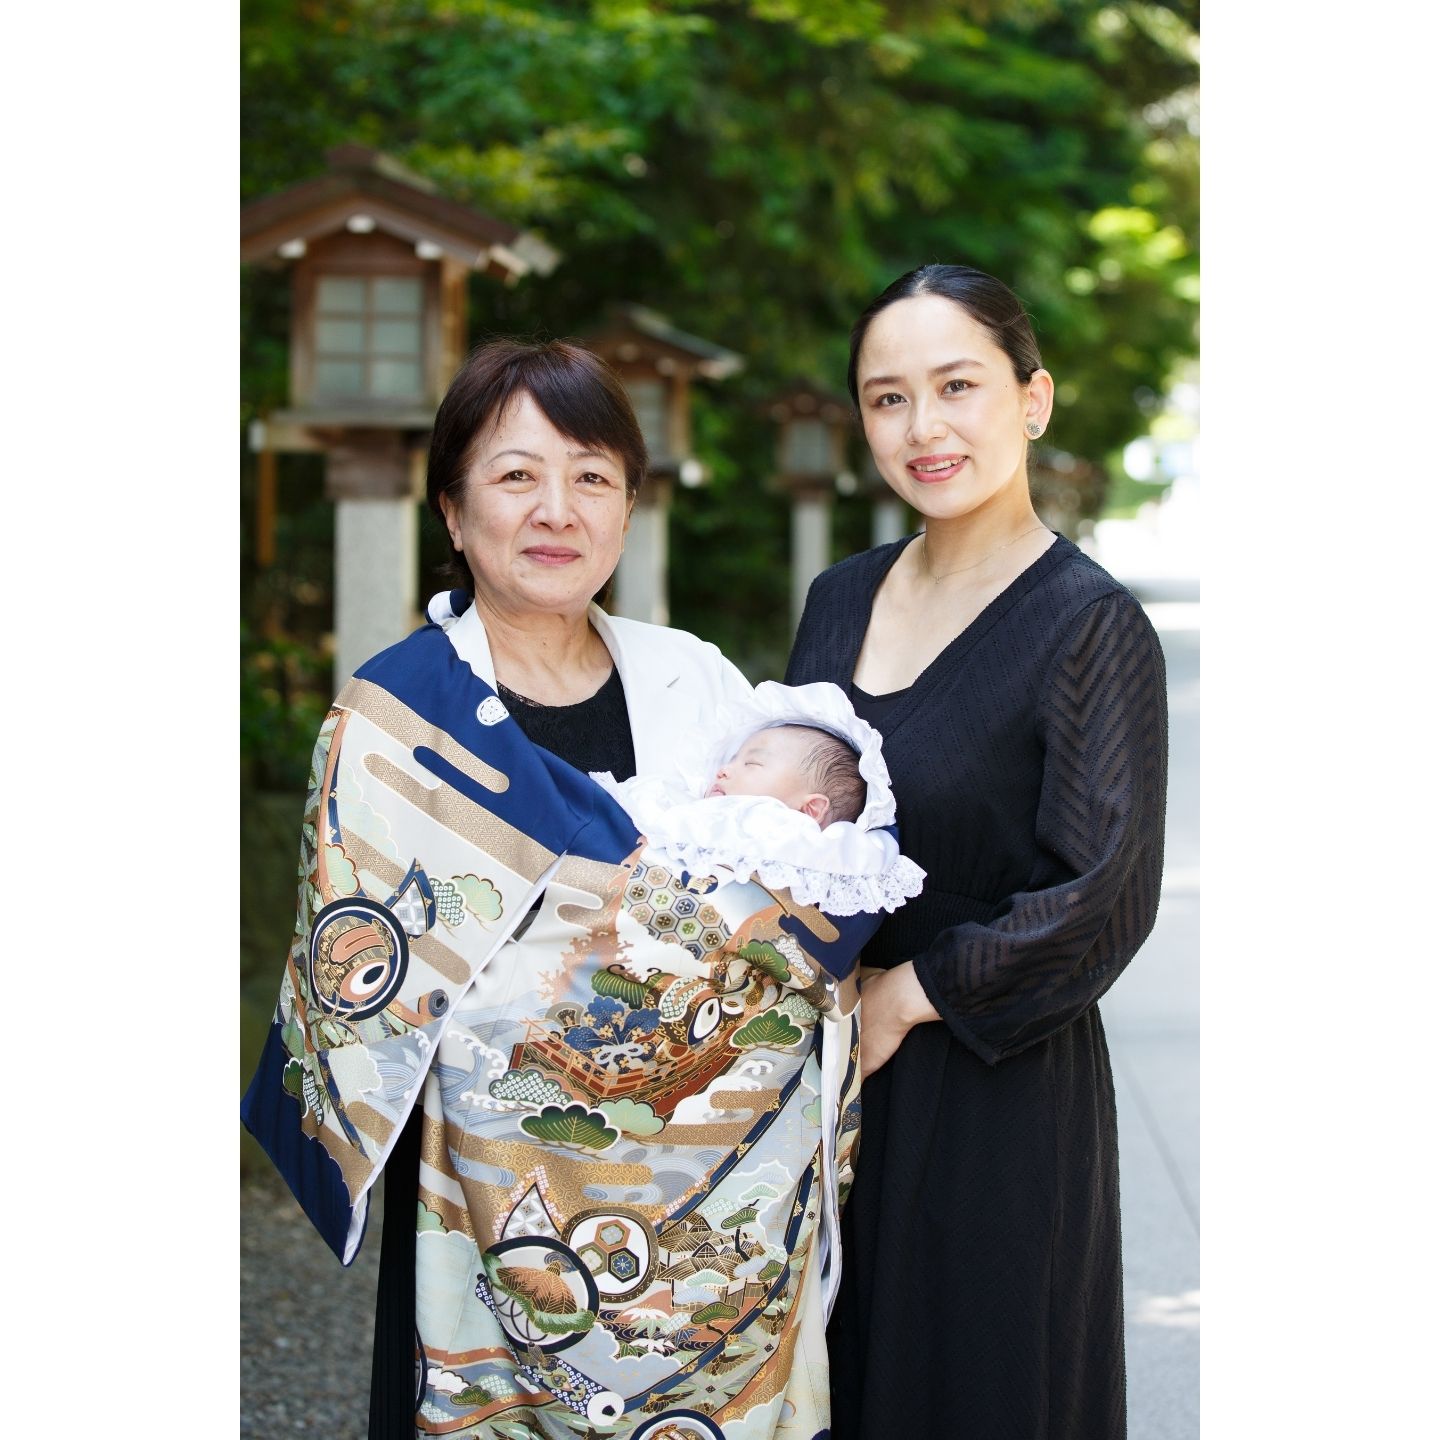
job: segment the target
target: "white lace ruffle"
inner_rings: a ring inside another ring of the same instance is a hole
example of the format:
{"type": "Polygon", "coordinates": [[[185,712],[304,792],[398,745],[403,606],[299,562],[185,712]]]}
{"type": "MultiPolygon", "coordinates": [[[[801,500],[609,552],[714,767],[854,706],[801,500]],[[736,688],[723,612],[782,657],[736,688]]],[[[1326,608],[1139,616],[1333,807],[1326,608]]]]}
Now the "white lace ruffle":
{"type": "Polygon", "coordinates": [[[830,916],[841,918],[861,913],[891,912],[921,893],[925,873],[906,857],[900,854],[887,870],[875,875],[849,875],[817,870],[757,856],[737,856],[698,844],[678,845],[672,843],[656,851],[654,847],[646,848],[694,875],[722,877],[726,870],[740,880],[754,878],[771,890],[786,889],[798,904],[815,906],[830,916]]]}
{"type": "Polygon", "coordinates": [[[787,889],[798,904],[814,905],[835,917],[894,910],[921,892],[925,873],[903,854],[886,827],[894,823],[895,808],[877,732],[855,714],[843,692],[827,682],[793,688],[764,681],[749,702],[721,705],[715,723],[685,745],[675,771],[617,782],[606,772],[592,777],[622,805],[646,838],[648,852],[694,875],[756,879],[771,889],[787,889]],[[861,775],[867,782],[867,802],[856,822],[837,821],[826,826],[772,798],[760,796],[705,796],[717,770],[757,731],[779,723],[817,726],[843,737],[859,751],[861,775]]]}

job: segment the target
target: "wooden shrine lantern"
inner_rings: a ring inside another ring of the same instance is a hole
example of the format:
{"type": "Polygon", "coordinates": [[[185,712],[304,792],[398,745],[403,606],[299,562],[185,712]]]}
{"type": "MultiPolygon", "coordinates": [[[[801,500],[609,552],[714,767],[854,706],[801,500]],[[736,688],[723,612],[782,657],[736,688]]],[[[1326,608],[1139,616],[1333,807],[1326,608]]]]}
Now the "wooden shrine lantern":
{"type": "Polygon", "coordinates": [[[468,274],[477,270],[511,285],[531,270],[547,275],[560,257],[544,243],[514,226],[442,196],[432,184],[366,146],[346,145],[327,152],[327,173],[252,202],[242,209],[242,261],[291,267],[290,405],[257,426],[251,442],[262,455],[262,507],[273,504],[274,465],[263,463],[276,452],[319,451],[326,456],[326,494],[336,502],[335,569],[336,684],[343,683],[368,656],[403,637],[416,621],[418,499],[422,498],[425,457],[436,407],[467,352],[466,297],[468,274]]]}
{"type": "Polygon", "coordinates": [[[831,504],[837,487],[848,485],[852,491],[856,482],[847,464],[847,447],[853,424],[849,398],[805,379],[793,382],[768,402],[768,415],[780,425],[777,446],[777,481],[792,497],[791,552],[791,594],[792,628],[798,624],[812,580],[831,563],[831,504]]]}
{"type": "Polygon", "coordinates": [[[659,624],[668,624],[668,514],[675,483],[691,489],[705,482],[704,466],[693,456],[690,415],[692,378],[724,379],[738,372],[744,365],[739,355],[673,327],[664,316],[637,304],[612,305],[602,326],[586,335],[583,342],[618,372],[632,401],[650,456],[649,477],[636,502],[625,549],[617,571],[612,609],[619,615],[659,624]]]}

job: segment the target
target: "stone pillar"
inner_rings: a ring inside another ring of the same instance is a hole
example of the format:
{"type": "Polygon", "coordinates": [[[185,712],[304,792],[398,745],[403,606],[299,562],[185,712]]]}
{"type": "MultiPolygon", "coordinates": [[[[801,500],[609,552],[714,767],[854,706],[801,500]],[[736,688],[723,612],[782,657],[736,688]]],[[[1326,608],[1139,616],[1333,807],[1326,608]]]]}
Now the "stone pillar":
{"type": "Polygon", "coordinates": [[[370,656],[404,638],[416,624],[416,592],[418,581],[418,509],[413,487],[413,459],[396,437],[382,434],[336,445],[327,451],[326,490],[336,502],[335,549],[335,687],[337,691],[370,656]]]}
{"type": "Polygon", "coordinates": [[[872,545],[877,546],[899,540],[905,533],[905,506],[888,490],[876,497],[872,512],[872,545]]]}
{"type": "Polygon", "coordinates": [[[831,544],[831,489],[808,486],[794,490],[792,506],[791,545],[791,623],[792,633],[798,626],[810,584],[830,564],[831,544]]]}
{"type": "Polygon", "coordinates": [[[615,577],[613,612],[619,616],[661,625],[669,624],[668,589],[668,520],[671,492],[670,481],[652,476],[647,482],[632,511],[624,550],[615,577]]]}

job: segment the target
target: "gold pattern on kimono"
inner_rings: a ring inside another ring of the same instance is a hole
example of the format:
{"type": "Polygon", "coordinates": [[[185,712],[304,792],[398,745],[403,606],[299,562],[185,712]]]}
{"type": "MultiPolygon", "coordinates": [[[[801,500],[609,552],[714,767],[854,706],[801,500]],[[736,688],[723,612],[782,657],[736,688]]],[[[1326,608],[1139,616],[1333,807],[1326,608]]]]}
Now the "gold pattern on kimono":
{"type": "Polygon", "coordinates": [[[428,747],[459,771],[493,793],[502,793],[509,789],[509,778],[500,771],[470,753],[407,706],[388,691],[367,680],[352,680],[341,693],[338,704],[347,705],[411,751],[421,746],[428,747]]]}
{"type": "Polygon", "coordinates": [[[346,1107],[345,1113],[357,1130],[369,1137],[383,1147],[388,1140],[395,1127],[392,1120],[362,1101],[351,1101],[346,1107]]]}
{"type": "Polygon", "coordinates": [[[737,1091],[715,1091],[708,1100],[712,1109],[729,1112],[744,1112],[736,1119],[688,1124],[669,1123],[663,1132],[664,1143],[678,1145],[735,1147],[741,1154],[747,1146],[745,1137],[754,1129],[760,1116],[780,1108],[780,1093],[778,1089],[737,1091]]]}
{"type": "Polygon", "coordinates": [[[445,1231],[459,1233],[474,1239],[469,1212],[466,1208],[424,1186],[423,1181],[418,1192],[419,1204],[438,1217],[445,1231]]]}
{"type": "Polygon", "coordinates": [[[532,883],[541,876],[555,859],[555,854],[526,834],[470,800],[451,787],[442,785],[429,788],[381,754],[370,752],[363,757],[366,771],[400,798],[500,864],[532,883]]]}
{"type": "Polygon", "coordinates": [[[783,937],[794,938],[780,923],[782,916],[789,915],[801,921],[819,941],[831,943],[839,939],[839,931],[826,915],[813,906],[803,906],[795,903],[788,890],[781,889],[770,893],[776,904],[754,913],[735,931],[734,941],[736,946],[753,941],[776,941],[783,937]]]}
{"type": "MultiPolygon", "coordinates": [[[[646,1165],[617,1163],[566,1156],[549,1149],[513,1141],[498,1141],[466,1132],[447,1124],[446,1137],[451,1147],[462,1159],[483,1162],[497,1169],[513,1172],[521,1182],[535,1177],[538,1171],[545,1176],[540,1191],[562,1223],[582,1209],[593,1208],[600,1202],[584,1194],[586,1186],[641,1188],[652,1182],[654,1172],[646,1165]]],[[[448,1155],[445,1162],[434,1167],[444,1174],[453,1175],[471,1201],[472,1210],[481,1209],[489,1213],[509,1213],[511,1188],[456,1175],[448,1155]]],[[[653,1219],[663,1216],[664,1206],[638,1206],[639,1212],[653,1219]]]]}
{"type": "Polygon", "coordinates": [[[555,914],[562,922],[582,929],[585,933],[572,939],[559,957],[559,966],[541,976],[539,994],[548,1003],[557,1003],[568,993],[576,970],[587,962],[603,966],[623,960],[630,946],[619,936],[616,920],[622,901],[629,870],[565,855],[562,859],[551,882],[587,893],[599,902],[595,908],[571,902],[558,904],[555,914]]]}
{"type": "Polygon", "coordinates": [[[765,1357],[754,1375],[736,1394],[715,1413],[715,1418],[721,1422],[738,1418],[754,1407],[765,1403],[784,1392],[794,1376],[794,1351],[800,1330],[799,1320],[803,1312],[802,1296],[806,1275],[799,1276],[799,1286],[789,1293],[793,1298],[785,1315],[773,1353],[765,1357]]]}
{"type": "Polygon", "coordinates": [[[341,826],[341,842],[346,853],[350,857],[358,871],[367,871],[386,887],[393,890],[404,876],[404,870],[390,858],[373,848],[367,841],[354,831],[341,826]]]}
{"type": "Polygon", "coordinates": [[[334,774],[341,750],[341,741],[349,716],[341,710],[330,738],[323,780],[314,816],[316,831],[316,853],[313,879],[319,890],[323,903],[329,903],[334,897],[328,880],[327,867],[324,861],[325,841],[321,834],[322,821],[327,825],[325,796],[332,794],[334,789],[334,774]]]}
{"type": "Polygon", "coordinates": [[[600,908],[584,907],[574,903],[560,905],[557,912],[561,921],[595,932],[611,931],[630,871],[629,863],[619,866],[566,855],[561,860],[554,877],[555,882],[591,895],[601,902],[600,908]]]}
{"type": "Polygon", "coordinates": [[[326,1126],[318,1126],[313,1137],[319,1139],[326,1151],[340,1168],[343,1182],[353,1203],[365,1188],[374,1173],[372,1161],[357,1149],[345,1136],[326,1126]]]}
{"type": "Polygon", "coordinates": [[[411,953],[422,960],[447,980],[456,984],[464,984],[471,977],[471,967],[459,956],[430,932],[410,939],[409,946],[411,953]]]}
{"type": "Polygon", "coordinates": [[[420,1148],[420,1158],[422,1165],[428,1165],[439,1173],[450,1175],[453,1164],[447,1146],[447,1125],[437,1120],[429,1112],[422,1112],[420,1148]]]}

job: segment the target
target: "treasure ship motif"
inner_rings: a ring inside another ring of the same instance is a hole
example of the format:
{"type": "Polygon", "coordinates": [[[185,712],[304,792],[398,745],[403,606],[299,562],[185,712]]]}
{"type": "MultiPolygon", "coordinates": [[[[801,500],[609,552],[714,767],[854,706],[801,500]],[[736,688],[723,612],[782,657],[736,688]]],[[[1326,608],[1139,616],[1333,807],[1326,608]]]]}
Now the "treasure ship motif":
{"type": "Polygon", "coordinates": [[[544,1021],[525,1019],[525,1038],[511,1049],[513,1070],[535,1069],[556,1079],[571,1093],[594,1103],[641,1095],[660,1117],[668,1119],[683,1098],[699,1092],[736,1059],[731,1037],[747,1017],[746,983],[734,990],[719,990],[711,979],[660,974],[631,984],[650,1002],[638,1009],[608,996],[598,996],[583,1013],[572,1008],[544,1021]]]}

